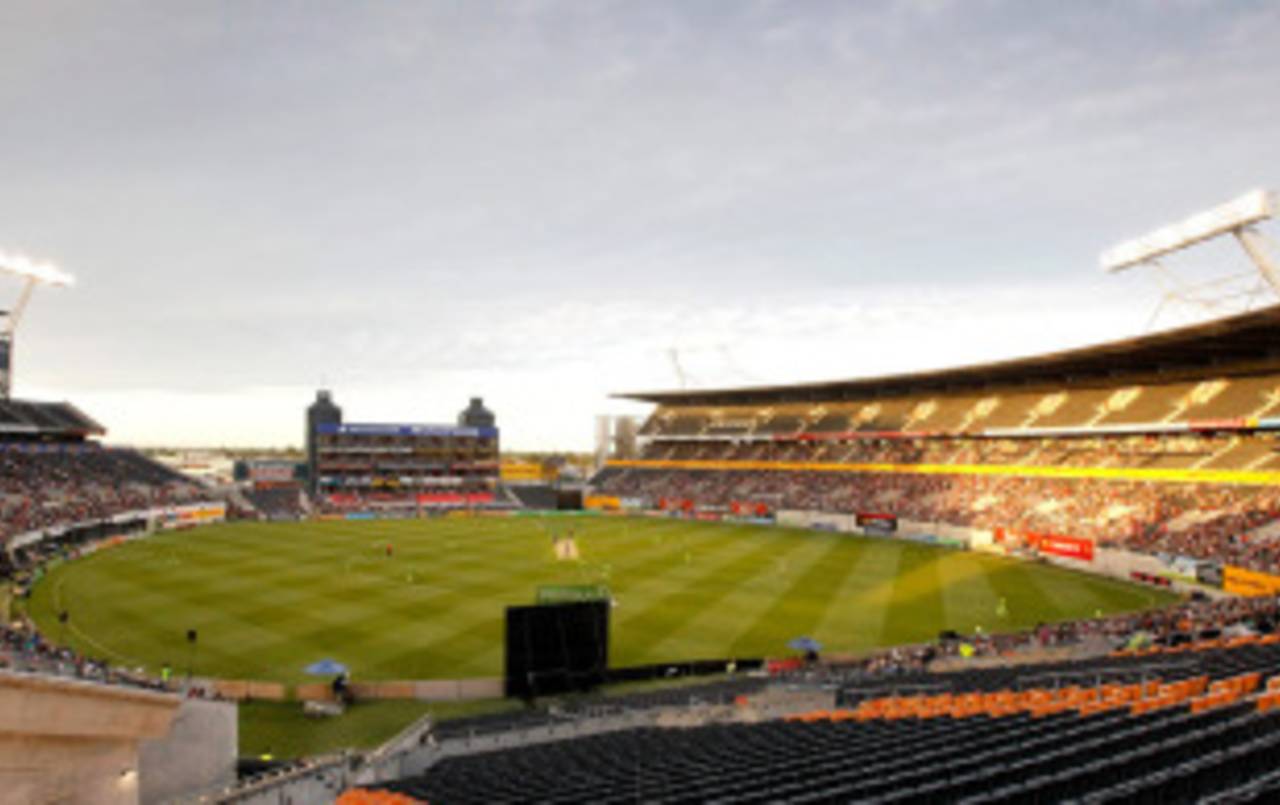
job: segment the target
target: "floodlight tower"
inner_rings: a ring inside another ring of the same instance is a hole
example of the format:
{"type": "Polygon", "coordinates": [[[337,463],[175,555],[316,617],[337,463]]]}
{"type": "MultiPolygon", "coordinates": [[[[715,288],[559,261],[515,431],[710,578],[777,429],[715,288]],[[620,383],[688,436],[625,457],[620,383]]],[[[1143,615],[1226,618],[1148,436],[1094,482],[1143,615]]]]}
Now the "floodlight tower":
{"type": "MultiPolygon", "coordinates": [[[[1273,246],[1257,225],[1276,217],[1277,199],[1274,193],[1257,189],[1226,203],[1194,215],[1182,221],[1158,229],[1144,236],[1127,241],[1103,252],[1100,259],[1103,270],[1112,274],[1143,266],[1162,269],[1161,258],[1228,234],[1233,236],[1242,247],[1261,281],[1276,297],[1280,299],[1280,267],[1273,256],[1273,246]]],[[[1213,306],[1241,293],[1232,294],[1225,290],[1227,283],[1239,279],[1240,274],[1212,279],[1196,287],[1168,291],[1156,311],[1156,316],[1167,302],[1176,299],[1213,306]]],[[[1255,291],[1243,294],[1252,297],[1255,291]]]]}
{"type": "Polygon", "coordinates": [[[12,357],[15,334],[36,287],[40,284],[66,288],[75,284],[75,278],[48,263],[36,262],[22,256],[0,253],[0,273],[16,276],[22,284],[17,300],[8,310],[0,310],[0,400],[9,400],[12,384],[12,357]]]}

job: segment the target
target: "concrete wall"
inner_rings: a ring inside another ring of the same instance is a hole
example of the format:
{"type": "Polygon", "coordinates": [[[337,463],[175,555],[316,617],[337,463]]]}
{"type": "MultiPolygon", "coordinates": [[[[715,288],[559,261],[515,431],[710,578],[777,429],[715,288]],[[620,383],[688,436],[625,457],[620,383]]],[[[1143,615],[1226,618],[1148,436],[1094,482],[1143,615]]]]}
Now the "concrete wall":
{"type": "Polygon", "coordinates": [[[137,743],[124,739],[102,738],[91,739],[5,734],[0,736],[0,803],[77,803],[111,805],[131,805],[138,802],[137,743]]]}
{"type": "Polygon", "coordinates": [[[844,513],[831,513],[812,510],[782,510],[776,513],[776,523],[781,526],[807,528],[844,533],[862,533],[857,524],[855,515],[844,513]]]}
{"type": "Polygon", "coordinates": [[[139,752],[140,801],[145,805],[164,802],[182,794],[214,786],[225,786],[235,782],[238,747],[238,709],[236,703],[199,700],[184,700],[181,705],[165,737],[142,741],[139,752]]]}
{"type": "Polygon", "coordinates": [[[776,514],[776,523],[781,526],[807,528],[816,530],[855,534],[876,538],[914,540],[929,543],[945,540],[971,545],[975,541],[991,543],[991,531],[942,523],[915,521],[899,518],[897,522],[897,531],[889,534],[881,534],[858,525],[856,514],[823,512],[810,510],[782,510],[776,514]]]}
{"type": "Polygon", "coordinates": [[[198,684],[211,688],[222,698],[239,701],[247,699],[271,701],[283,701],[287,699],[287,691],[286,686],[280,683],[246,680],[199,680],[198,684]]]}
{"type": "MultiPolygon", "coordinates": [[[[356,699],[414,699],[424,701],[453,701],[500,698],[504,695],[504,681],[500,678],[478,678],[458,680],[435,680],[353,683],[351,689],[356,699]]],[[[294,698],[304,701],[329,701],[333,699],[331,687],[328,683],[314,683],[295,686],[294,698]]]]}
{"type": "Polygon", "coordinates": [[[1221,590],[1196,583],[1187,577],[1180,577],[1173,568],[1154,556],[1117,549],[1097,548],[1092,562],[1048,555],[1043,558],[1055,564],[1074,569],[1136,583],[1131,577],[1131,573],[1138,572],[1154,576],[1170,577],[1172,591],[1179,593],[1202,592],[1214,598],[1230,597],[1221,590]]]}
{"type": "Polygon", "coordinates": [[[165,736],[180,699],[170,695],[61,678],[0,672],[0,803],[78,803],[112,805],[132,805],[139,801],[138,747],[141,740],[165,736]]]}

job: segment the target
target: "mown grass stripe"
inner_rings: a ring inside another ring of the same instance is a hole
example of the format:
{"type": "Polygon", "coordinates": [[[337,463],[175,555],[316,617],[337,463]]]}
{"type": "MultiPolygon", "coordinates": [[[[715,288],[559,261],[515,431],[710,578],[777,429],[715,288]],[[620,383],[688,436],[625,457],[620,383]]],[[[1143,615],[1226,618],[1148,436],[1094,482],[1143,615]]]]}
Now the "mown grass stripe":
{"type": "Polygon", "coordinates": [[[855,652],[880,644],[885,615],[892,604],[892,586],[884,582],[895,578],[902,552],[875,549],[867,540],[850,540],[850,549],[833,562],[843,562],[844,569],[835,592],[828,603],[820,623],[815,629],[814,637],[822,642],[827,653],[855,652]]]}
{"type": "Polygon", "coordinates": [[[69,641],[94,657],[105,653],[152,669],[182,663],[185,630],[199,629],[199,672],[222,677],[306,681],[302,666],[328,655],[351,664],[358,679],[419,678],[495,675],[501,673],[503,612],[508,604],[532,603],[538,585],[605,581],[619,598],[612,631],[615,665],[785,651],[785,639],[810,632],[834,651],[856,650],[890,642],[933,638],[942,628],[967,628],[977,613],[994,612],[999,596],[1007,597],[1015,625],[1143,605],[1150,595],[1144,590],[1050,568],[945,552],[890,540],[872,540],[764,527],[657,519],[591,518],[564,520],[514,518],[272,524],[240,523],[153,536],[53,569],[25,605],[47,636],[58,638],[57,612],[71,611],[69,641]],[[550,534],[576,534],[584,562],[556,562],[552,556],[550,534]]]}
{"type": "Polygon", "coordinates": [[[941,595],[938,567],[941,550],[909,544],[902,546],[903,553],[900,570],[893,580],[893,603],[888,610],[882,634],[888,643],[911,643],[932,640],[937,637],[939,624],[947,624],[945,607],[941,595]]]}
{"type": "MultiPolygon", "coordinates": [[[[797,552],[812,544],[807,536],[775,532],[763,538],[739,540],[735,555],[723,557],[721,561],[708,563],[706,559],[697,559],[689,566],[697,568],[695,572],[679,576],[676,585],[618,624],[617,632],[622,640],[622,651],[615,652],[618,663],[628,664],[627,657],[648,654],[662,661],[676,658],[660,653],[658,646],[667,636],[684,627],[688,614],[714,608],[721,600],[737,589],[740,581],[768,567],[770,562],[787,561],[797,552]]],[[[720,647],[727,646],[724,634],[711,636],[714,641],[705,644],[720,647]]],[[[726,656],[722,654],[703,654],[707,657],[726,656]]]]}
{"type": "Polygon", "coordinates": [[[989,576],[989,568],[982,557],[974,554],[956,551],[940,557],[937,565],[946,620],[954,630],[962,634],[973,633],[979,628],[987,632],[1006,630],[1011,626],[1011,612],[1002,613],[999,604],[1001,596],[991,584],[989,576]]]}
{"type": "Polygon", "coordinates": [[[787,642],[802,636],[811,637],[838,591],[844,572],[837,557],[847,549],[843,537],[824,534],[812,534],[800,538],[805,544],[805,549],[792,558],[796,566],[785,586],[777,589],[765,608],[758,608],[751,620],[744,619],[733,638],[731,652],[738,655],[778,656],[789,653],[787,642]]]}

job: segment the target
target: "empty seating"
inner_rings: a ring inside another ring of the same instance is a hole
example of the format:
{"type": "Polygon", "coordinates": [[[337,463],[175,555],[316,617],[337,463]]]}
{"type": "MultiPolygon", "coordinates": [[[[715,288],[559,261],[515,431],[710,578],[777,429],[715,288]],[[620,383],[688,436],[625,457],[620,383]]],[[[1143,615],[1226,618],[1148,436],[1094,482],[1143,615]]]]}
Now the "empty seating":
{"type": "MultiPolygon", "coordinates": [[[[1052,666],[1004,667],[930,676],[933,686],[950,686],[950,692],[880,695],[868,693],[851,706],[758,723],[732,723],[668,729],[646,727],[503,750],[485,749],[445,758],[425,774],[388,785],[387,789],[434,803],[575,802],[750,803],[781,802],[1010,802],[1071,800],[1092,803],[1128,801],[1262,801],[1280,785],[1280,639],[1247,637],[1201,641],[1170,655],[1178,661],[1161,666],[1164,681],[1150,677],[1154,654],[1134,652],[1052,666]],[[1095,672],[1094,682],[1050,687],[1027,685],[1054,672],[1095,672]],[[1233,792],[1242,799],[1211,799],[1216,792],[1233,792]]],[[[881,679],[886,690],[905,681],[899,677],[881,679]]]]}
{"type": "Polygon", "coordinates": [[[826,721],[715,725],[685,729],[643,728],[508,750],[446,758],[425,775],[391,784],[388,789],[437,804],[521,802],[682,802],[732,803],[864,801],[877,802],[936,801],[1002,802],[1091,798],[1106,802],[1139,790],[1172,791],[1176,781],[1207,793],[1227,779],[1243,784],[1248,768],[1257,773],[1280,756],[1280,714],[1239,705],[1198,713],[1183,708],[1133,715],[1118,709],[1089,715],[1059,714],[1037,719],[1025,714],[1008,717],[979,716],[964,720],[826,721]],[[1249,766],[1231,768],[1224,759],[1246,760],[1249,766]]]}

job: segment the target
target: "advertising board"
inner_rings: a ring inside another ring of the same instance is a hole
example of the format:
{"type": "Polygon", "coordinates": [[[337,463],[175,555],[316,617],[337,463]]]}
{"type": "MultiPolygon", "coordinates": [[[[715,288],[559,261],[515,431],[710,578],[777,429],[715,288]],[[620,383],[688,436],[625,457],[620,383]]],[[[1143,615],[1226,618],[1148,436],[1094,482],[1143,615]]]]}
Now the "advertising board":
{"type": "Polygon", "coordinates": [[[1068,536],[1033,533],[1029,532],[1024,535],[1026,542],[1040,553],[1053,556],[1084,561],[1092,561],[1094,557],[1094,545],[1092,541],[1068,536]]]}
{"type": "Polygon", "coordinates": [[[1251,597],[1280,595],[1280,576],[1265,573],[1231,565],[1224,565],[1222,569],[1222,587],[1226,592],[1237,595],[1251,597]]]}

